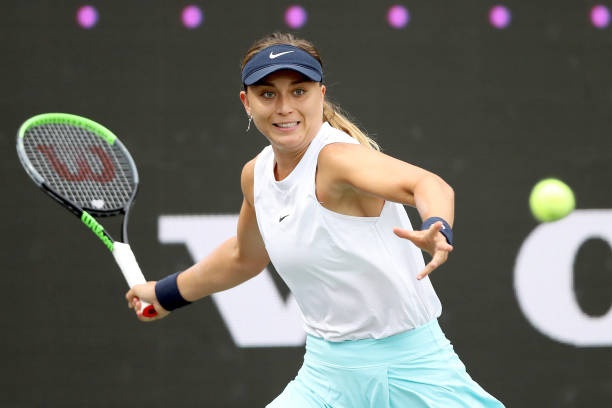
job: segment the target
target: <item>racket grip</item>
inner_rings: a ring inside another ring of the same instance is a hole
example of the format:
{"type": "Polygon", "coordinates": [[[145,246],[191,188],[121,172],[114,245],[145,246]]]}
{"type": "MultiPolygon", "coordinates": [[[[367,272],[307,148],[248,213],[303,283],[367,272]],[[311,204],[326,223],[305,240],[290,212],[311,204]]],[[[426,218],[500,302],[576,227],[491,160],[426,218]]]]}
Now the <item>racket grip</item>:
{"type": "MultiPolygon", "coordinates": [[[[123,274],[130,288],[138,284],[145,284],[146,280],[129,245],[121,242],[114,242],[113,247],[113,255],[123,274]]],[[[141,312],[146,317],[153,317],[158,314],[153,305],[141,300],[141,312]]]]}

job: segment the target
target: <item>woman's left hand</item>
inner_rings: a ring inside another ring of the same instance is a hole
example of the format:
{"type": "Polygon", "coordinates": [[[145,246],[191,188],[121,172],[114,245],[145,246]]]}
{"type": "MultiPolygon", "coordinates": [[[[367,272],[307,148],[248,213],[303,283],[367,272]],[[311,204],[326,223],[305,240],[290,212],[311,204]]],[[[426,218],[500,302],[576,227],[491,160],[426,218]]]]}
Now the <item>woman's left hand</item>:
{"type": "Polygon", "coordinates": [[[394,228],[394,233],[398,236],[409,240],[414,243],[417,247],[431,255],[432,257],[431,261],[426,265],[424,270],[417,276],[419,280],[428,275],[435,269],[446,262],[449,253],[453,250],[453,246],[450,245],[443,234],[439,232],[442,226],[442,222],[438,221],[430,226],[427,230],[419,231],[412,231],[398,228],[394,228]]]}

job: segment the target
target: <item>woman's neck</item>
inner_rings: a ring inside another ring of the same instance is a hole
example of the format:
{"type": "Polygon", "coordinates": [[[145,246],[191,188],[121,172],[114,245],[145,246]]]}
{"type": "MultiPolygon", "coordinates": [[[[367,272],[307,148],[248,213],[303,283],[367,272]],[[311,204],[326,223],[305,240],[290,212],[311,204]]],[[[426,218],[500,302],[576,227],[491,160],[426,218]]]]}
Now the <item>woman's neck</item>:
{"type": "Polygon", "coordinates": [[[315,134],[310,137],[305,139],[303,143],[292,149],[284,149],[272,144],[272,148],[274,153],[274,158],[275,162],[274,169],[275,180],[280,181],[289,176],[298,164],[306,152],[308,148],[320,130],[320,126],[315,134]]]}
{"type": "Polygon", "coordinates": [[[299,150],[293,151],[286,151],[275,149],[273,146],[275,164],[274,167],[274,175],[276,180],[280,181],[287,177],[297,166],[300,161],[304,155],[310,144],[309,142],[307,145],[303,147],[299,150]]]}

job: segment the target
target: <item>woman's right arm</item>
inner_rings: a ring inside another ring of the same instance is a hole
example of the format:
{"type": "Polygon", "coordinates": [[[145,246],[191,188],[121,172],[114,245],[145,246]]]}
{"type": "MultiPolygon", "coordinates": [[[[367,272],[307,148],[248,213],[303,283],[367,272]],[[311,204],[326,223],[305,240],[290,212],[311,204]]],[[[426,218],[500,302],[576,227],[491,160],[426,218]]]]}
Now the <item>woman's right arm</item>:
{"type": "MultiPolygon", "coordinates": [[[[259,231],[254,210],[253,189],[254,159],[245,165],[242,172],[241,183],[244,196],[238,222],[237,235],[224,242],[206,257],[177,276],[177,283],[178,289],[182,297],[187,301],[192,302],[214,293],[231,288],[253,277],[262,271],[269,262],[269,258],[259,231]]],[[[163,317],[169,313],[160,306],[155,295],[155,282],[148,282],[147,284],[134,286],[126,295],[130,307],[140,308],[138,298],[148,301],[158,310],[158,317],[146,318],[137,313],[140,320],[147,321],[163,317]]]]}
{"type": "Polygon", "coordinates": [[[256,219],[253,202],[253,170],[254,160],[244,166],[241,181],[244,197],[238,222],[237,235],[224,242],[205,258],[179,275],[178,280],[179,291],[187,301],[194,301],[214,293],[231,288],[253,277],[263,270],[269,262],[269,258],[259,231],[256,219]]]}

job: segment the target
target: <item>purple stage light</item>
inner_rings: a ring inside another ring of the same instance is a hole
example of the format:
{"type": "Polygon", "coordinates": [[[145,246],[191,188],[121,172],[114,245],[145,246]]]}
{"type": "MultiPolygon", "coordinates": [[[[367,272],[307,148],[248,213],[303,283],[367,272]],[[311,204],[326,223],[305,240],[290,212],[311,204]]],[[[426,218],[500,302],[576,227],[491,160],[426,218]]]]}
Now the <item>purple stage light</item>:
{"type": "Polygon", "coordinates": [[[511,20],[511,14],[509,10],[504,6],[500,5],[496,5],[490,9],[489,16],[489,20],[491,25],[496,28],[500,29],[504,29],[510,24],[511,20]]]}
{"type": "Polygon", "coordinates": [[[182,22],[185,27],[190,29],[194,29],[200,26],[203,20],[203,14],[201,10],[198,6],[193,5],[189,5],[182,10],[181,17],[182,22]]]}
{"type": "Polygon", "coordinates": [[[93,27],[97,24],[98,18],[98,12],[95,7],[89,5],[85,5],[80,7],[77,11],[76,18],[77,22],[82,28],[89,29],[93,27]]]}
{"type": "Polygon", "coordinates": [[[591,9],[590,16],[591,21],[594,26],[601,29],[605,28],[609,25],[610,21],[610,11],[606,6],[602,5],[596,5],[591,9]]]}
{"type": "Polygon", "coordinates": [[[284,16],[286,25],[293,29],[298,29],[304,26],[307,20],[307,14],[306,10],[302,7],[297,5],[294,5],[287,8],[284,16]]]}
{"type": "Polygon", "coordinates": [[[398,5],[394,5],[389,8],[387,14],[387,20],[389,25],[394,28],[399,29],[403,28],[409,23],[410,19],[410,15],[408,11],[404,6],[398,5]]]}

